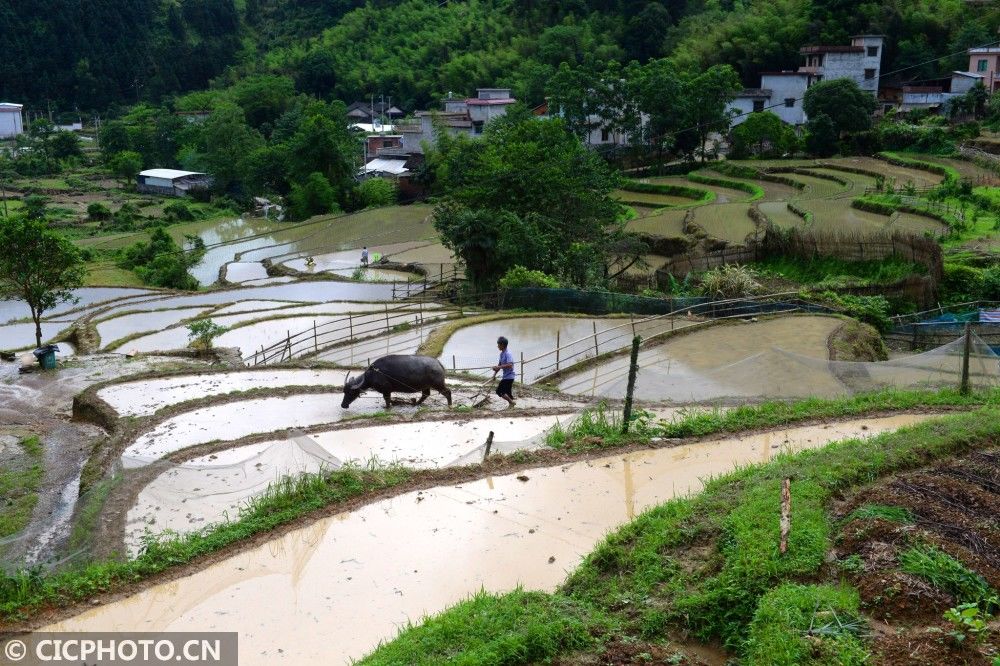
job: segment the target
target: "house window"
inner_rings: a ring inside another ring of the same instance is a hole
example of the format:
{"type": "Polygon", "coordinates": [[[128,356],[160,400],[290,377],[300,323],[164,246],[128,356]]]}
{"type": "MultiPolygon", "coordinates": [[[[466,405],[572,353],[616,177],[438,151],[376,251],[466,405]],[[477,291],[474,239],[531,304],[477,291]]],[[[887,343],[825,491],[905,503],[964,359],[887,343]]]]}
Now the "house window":
{"type": "Polygon", "coordinates": [[[604,142],[608,142],[610,138],[610,133],[608,128],[602,128],[601,133],[601,141],[604,142]]]}
{"type": "Polygon", "coordinates": [[[879,47],[875,46],[871,46],[867,47],[867,57],[877,57],[878,55],[879,47]]]}
{"type": "Polygon", "coordinates": [[[979,59],[977,65],[977,72],[983,72],[987,71],[988,67],[988,60],[984,59],[979,59]]]}
{"type": "Polygon", "coordinates": [[[753,101],[753,112],[760,112],[764,111],[764,100],[757,99],[753,101]]]}
{"type": "Polygon", "coordinates": [[[785,107],[790,108],[794,108],[795,104],[795,98],[787,98],[784,100],[785,106],[785,107]]]}
{"type": "Polygon", "coordinates": [[[385,148],[389,148],[393,147],[393,141],[389,139],[383,139],[382,143],[382,147],[385,148]]]}
{"type": "Polygon", "coordinates": [[[876,74],[876,70],[873,68],[868,68],[864,70],[864,74],[865,80],[873,80],[876,74]]]}
{"type": "Polygon", "coordinates": [[[478,135],[483,132],[484,121],[474,121],[473,124],[474,133],[478,135]]]}

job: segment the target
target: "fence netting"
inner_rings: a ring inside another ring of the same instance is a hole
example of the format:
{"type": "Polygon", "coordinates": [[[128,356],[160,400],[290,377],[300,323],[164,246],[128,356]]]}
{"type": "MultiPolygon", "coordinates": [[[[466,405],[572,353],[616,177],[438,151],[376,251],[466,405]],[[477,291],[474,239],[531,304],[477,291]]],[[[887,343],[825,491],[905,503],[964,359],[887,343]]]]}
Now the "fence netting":
{"type": "MultiPolygon", "coordinates": [[[[640,350],[639,371],[635,397],[642,400],[682,403],[825,397],[829,398],[890,389],[926,389],[957,388],[960,384],[965,343],[963,337],[937,348],[920,354],[878,362],[824,360],[773,347],[723,365],[696,365],[671,355],[669,343],[640,350]]],[[[629,362],[628,357],[617,357],[563,378],[559,389],[572,394],[612,398],[624,398],[629,362]]],[[[972,334],[969,368],[970,386],[974,389],[987,389],[1000,385],[1000,358],[984,340],[972,334]]]]}

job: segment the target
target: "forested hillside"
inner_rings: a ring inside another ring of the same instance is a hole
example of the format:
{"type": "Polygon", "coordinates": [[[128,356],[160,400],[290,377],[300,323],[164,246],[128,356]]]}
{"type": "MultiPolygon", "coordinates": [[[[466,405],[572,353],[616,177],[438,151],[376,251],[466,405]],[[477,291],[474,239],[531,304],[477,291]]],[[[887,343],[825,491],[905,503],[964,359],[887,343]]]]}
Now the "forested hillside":
{"type": "MultiPolygon", "coordinates": [[[[356,0],[43,0],[0,0],[0,44],[7,56],[0,64],[0,98],[37,105],[52,101],[59,109],[102,109],[113,103],[129,104],[141,99],[157,101],[181,92],[231,84],[252,73],[289,75],[301,92],[348,101],[381,91],[408,109],[427,105],[449,91],[464,94],[482,85],[507,85],[530,104],[542,101],[549,79],[562,62],[601,70],[609,60],[623,62],[670,56],[681,69],[701,69],[720,62],[733,65],[747,84],[752,84],[760,71],[796,67],[799,63],[798,48],[805,43],[843,43],[851,33],[874,32],[888,36],[883,71],[909,67],[970,46],[997,41],[1000,11],[994,3],[973,3],[962,0],[544,0],[383,0],[364,3],[356,0]]],[[[905,70],[910,80],[931,77],[968,62],[961,56],[905,70]]]]}

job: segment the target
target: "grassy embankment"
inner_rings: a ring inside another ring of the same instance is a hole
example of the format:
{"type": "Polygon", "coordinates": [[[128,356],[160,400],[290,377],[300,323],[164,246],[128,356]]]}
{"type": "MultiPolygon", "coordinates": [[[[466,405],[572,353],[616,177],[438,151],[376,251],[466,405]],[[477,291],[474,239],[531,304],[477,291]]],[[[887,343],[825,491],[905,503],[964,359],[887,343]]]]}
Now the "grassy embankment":
{"type": "Polygon", "coordinates": [[[0,539],[16,534],[27,525],[38,498],[38,490],[44,473],[42,462],[43,455],[40,441],[37,435],[21,438],[19,445],[21,454],[4,456],[8,460],[7,464],[0,468],[0,533],[0,539]]]}
{"type": "MultiPolygon", "coordinates": [[[[66,606],[90,599],[99,594],[120,591],[140,581],[274,529],[320,509],[403,484],[422,473],[398,467],[382,469],[343,469],[280,482],[262,497],[249,502],[232,522],[207,528],[203,531],[149,543],[137,559],[90,563],[51,575],[35,571],[0,577],[0,621],[10,622],[29,617],[45,608],[66,606]]],[[[773,402],[721,411],[691,412],[671,422],[651,423],[644,414],[628,436],[623,436],[607,413],[599,410],[580,420],[571,431],[557,431],[549,439],[549,445],[568,453],[607,450],[630,444],[648,444],[653,437],[692,437],[765,428],[809,420],[921,408],[1000,407],[1000,391],[961,396],[955,392],[889,391],[835,400],[816,399],[787,403],[773,402]]],[[[562,621],[568,616],[551,614],[554,609],[576,618],[574,609],[586,608],[584,628],[594,627],[605,613],[592,595],[586,595],[582,601],[572,594],[562,594],[552,598],[532,596],[483,597],[479,603],[499,608],[523,631],[510,638],[511,645],[522,651],[525,642],[535,641],[521,621],[528,608],[553,620],[546,633],[559,640],[541,652],[529,651],[517,654],[554,654],[553,649],[566,649],[565,639],[582,636],[569,631],[562,621]],[[514,609],[507,608],[518,599],[514,609]]],[[[693,516],[695,507],[707,506],[725,484],[714,483],[705,497],[668,503],[650,515],[693,516]]],[[[535,461],[545,465],[547,453],[520,452],[491,460],[493,474],[503,471],[505,464],[521,465],[535,461]]],[[[422,641],[430,629],[420,629],[405,638],[387,654],[422,641]]],[[[447,642],[427,647],[431,660],[440,650],[458,648],[455,634],[447,642]]],[[[463,604],[445,616],[468,615],[475,607],[463,604]]],[[[593,556],[573,578],[579,581],[593,566],[593,556]]],[[[714,529],[721,513],[700,529],[714,529]]],[[[626,530],[644,530],[644,518],[626,530]]],[[[684,534],[695,534],[695,527],[685,523],[684,534]]],[[[676,525],[655,538],[678,532],[676,525]]],[[[994,423],[1000,431],[1000,420],[980,419],[985,423],[994,423]]],[[[745,471],[740,474],[771,474],[766,471],[745,471]]],[[[629,587],[642,584],[638,580],[627,583],[629,587]]],[[[623,571],[623,586],[630,575],[623,571]]],[[[665,565],[661,562],[654,567],[658,572],[665,565]]],[[[614,626],[624,627],[619,617],[614,626]]],[[[496,641],[490,637],[486,642],[493,646],[496,641]]],[[[474,621],[465,617],[460,624],[474,621]]],[[[641,578],[649,582],[647,572],[641,578]]]]}
{"type": "MultiPolygon", "coordinates": [[[[673,644],[670,637],[684,634],[700,642],[721,644],[749,665],[862,664],[867,658],[865,623],[859,616],[859,594],[842,580],[831,580],[824,567],[835,525],[828,506],[835,496],[884,476],[999,441],[999,412],[994,398],[991,407],[974,413],[951,416],[867,441],[846,441],[739,470],[708,482],[702,493],[659,505],[608,536],[555,593],[482,594],[401,633],[397,639],[377,649],[363,664],[435,663],[444,659],[470,664],[515,664],[573,654],[580,661],[600,655],[609,642],[639,645],[640,653],[677,649],[677,663],[683,663],[684,644],[673,644]],[[787,554],[778,552],[781,484],[784,478],[791,478],[794,513],[787,554]]],[[[732,419],[737,423],[783,420],[786,414],[773,419],[744,410],[738,415],[715,415],[709,420],[732,419]]],[[[851,412],[849,400],[819,407],[819,412],[851,412]]],[[[598,429],[592,421],[576,434],[592,437],[598,429]]]]}

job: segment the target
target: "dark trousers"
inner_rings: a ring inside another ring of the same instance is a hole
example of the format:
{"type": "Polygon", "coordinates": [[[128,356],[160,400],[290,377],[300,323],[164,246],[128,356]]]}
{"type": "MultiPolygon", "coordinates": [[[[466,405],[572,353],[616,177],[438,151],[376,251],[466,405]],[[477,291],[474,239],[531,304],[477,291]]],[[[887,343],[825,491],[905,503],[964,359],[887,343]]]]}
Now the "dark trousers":
{"type": "Polygon", "coordinates": [[[502,379],[499,384],[496,390],[496,394],[501,397],[508,397],[512,398],[512,390],[514,379],[502,379]]]}

